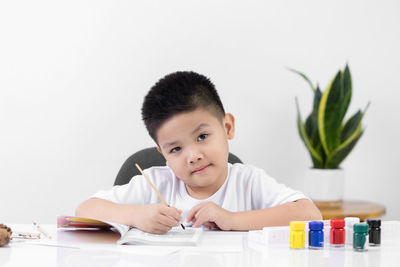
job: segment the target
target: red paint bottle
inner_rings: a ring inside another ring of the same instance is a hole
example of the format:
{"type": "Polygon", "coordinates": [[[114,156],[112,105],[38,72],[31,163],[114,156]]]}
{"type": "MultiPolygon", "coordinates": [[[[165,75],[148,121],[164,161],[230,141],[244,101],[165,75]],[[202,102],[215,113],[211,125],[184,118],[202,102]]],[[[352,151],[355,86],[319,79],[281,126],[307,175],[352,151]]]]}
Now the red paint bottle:
{"type": "Polygon", "coordinates": [[[330,223],[331,223],[330,236],[330,242],[331,246],[336,247],[344,247],[345,241],[345,231],[344,227],[345,225],[345,221],[342,219],[332,219],[330,223]]]}

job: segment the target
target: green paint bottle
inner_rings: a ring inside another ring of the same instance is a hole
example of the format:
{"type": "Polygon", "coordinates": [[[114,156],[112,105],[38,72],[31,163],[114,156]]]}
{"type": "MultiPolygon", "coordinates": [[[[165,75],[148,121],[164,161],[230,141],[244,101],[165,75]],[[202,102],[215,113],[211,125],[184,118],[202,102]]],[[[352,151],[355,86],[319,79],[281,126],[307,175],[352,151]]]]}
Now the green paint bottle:
{"type": "Polygon", "coordinates": [[[355,224],[354,225],[353,244],[353,246],[354,250],[359,251],[365,251],[367,250],[368,238],[368,232],[369,228],[368,224],[362,223],[357,223],[355,224]]]}

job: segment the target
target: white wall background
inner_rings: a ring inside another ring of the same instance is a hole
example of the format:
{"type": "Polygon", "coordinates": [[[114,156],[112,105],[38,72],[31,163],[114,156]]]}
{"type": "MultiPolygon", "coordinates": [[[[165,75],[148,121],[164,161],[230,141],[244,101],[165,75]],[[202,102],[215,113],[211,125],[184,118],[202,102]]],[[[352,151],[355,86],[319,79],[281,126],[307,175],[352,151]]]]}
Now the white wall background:
{"type": "Polygon", "coordinates": [[[293,67],[306,73],[325,88],[337,70],[349,62],[353,74],[354,90],[350,113],[365,107],[368,101],[372,103],[365,118],[366,133],[343,165],[347,172],[345,195],[347,199],[378,201],[386,206],[388,219],[400,219],[399,180],[400,119],[398,113],[398,101],[400,94],[400,2],[396,1],[214,1],[50,1],[0,1],[0,223],[28,223],[34,220],[44,223],[54,222],[57,214],[73,214],[76,206],[87,197],[100,189],[110,188],[121,165],[131,153],[153,144],[146,132],[140,116],[141,103],[149,88],[165,74],[179,70],[194,70],[209,76],[216,85],[227,110],[236,115],[237,135],[231,143],[231,150],[246,162],[262,167],[279,180],[293,187],[302,187],[301,181],[312,162],[297,134],[294,98],[298,95],[304,115],[310,112],[311,91],[299,77],[286,70],[285,66],[293,67]]]}

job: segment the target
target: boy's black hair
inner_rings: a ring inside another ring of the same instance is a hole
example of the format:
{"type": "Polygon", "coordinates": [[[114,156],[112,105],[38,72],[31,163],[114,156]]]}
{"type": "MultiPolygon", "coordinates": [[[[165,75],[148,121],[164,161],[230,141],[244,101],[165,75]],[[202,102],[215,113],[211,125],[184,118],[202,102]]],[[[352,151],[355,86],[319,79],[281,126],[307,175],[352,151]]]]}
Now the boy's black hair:
{"type": "Polygon", "coordinates": [[[206,108],[221,121],[225,114],[225,110],[213,83],[206,77],[200,74],[190,71],[183,71],[169,74],[158,81],[150,90],[146,96],[142,108],[142,118],[150,135],[157,144],[156,135],[157,131],[163,123],[174,115],[180,113],[193,111],[199,108],[206,108]]]}

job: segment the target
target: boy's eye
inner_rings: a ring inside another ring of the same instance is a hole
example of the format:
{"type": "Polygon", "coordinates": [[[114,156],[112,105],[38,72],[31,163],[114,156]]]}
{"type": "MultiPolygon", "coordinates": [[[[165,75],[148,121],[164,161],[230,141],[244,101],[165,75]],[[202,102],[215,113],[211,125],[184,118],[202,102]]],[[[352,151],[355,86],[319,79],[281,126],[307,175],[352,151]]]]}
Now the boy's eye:
{"type": "Polygon", "coordinates": [[[171,148],[170,153],[175,153],[179,151],[180,151],[181,148],[180,147],[176,147],[172,149],[171,148]]]}
{"type": "Polygon", "coordinates": [[[208,136],[208,134],[202,134],[198,136],[197,141],[201,141],[207,138],[208,136]]]}

